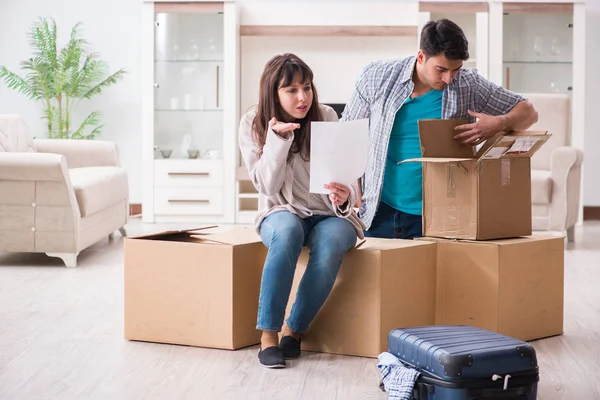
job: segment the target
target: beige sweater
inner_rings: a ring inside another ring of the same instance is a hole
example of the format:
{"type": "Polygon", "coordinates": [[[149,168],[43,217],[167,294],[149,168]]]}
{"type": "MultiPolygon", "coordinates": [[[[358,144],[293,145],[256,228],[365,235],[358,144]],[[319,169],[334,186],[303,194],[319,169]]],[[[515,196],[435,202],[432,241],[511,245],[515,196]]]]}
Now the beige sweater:
{"type": "MultiPolygon", "coordinates": [[[[259,194],[259,213],[255,221],[255,226],[258,232],[261,223],[266,216],[276,211],[287,210],[303,218],[315,215],[328,215],[348,219],[355,229],[358,237],[363,239],[365,226],[359,218],[351,205],[356,204],[358,193],[356,181],[350,187],[350,194],[348,204],[343,208],[333,205],[328,196],[323,194],[314,194],[309,192],[310,172],[310,163],[303,160],[299,154],[295,154],[289,164],[287,160],[288,154],[294,138],[284,139],[275,134],[271,129],[268,130],[261,158],[257,158],[258,147],[253,140],[252,131],[252,124],[257,112],[252,110],[242,117],[239,130],[239,142],[241,153],[252,181],[259,194]]],[[[320,105],[322,114],[325,121],[339,121],[336,113],[330,106],[320,105]]]]}

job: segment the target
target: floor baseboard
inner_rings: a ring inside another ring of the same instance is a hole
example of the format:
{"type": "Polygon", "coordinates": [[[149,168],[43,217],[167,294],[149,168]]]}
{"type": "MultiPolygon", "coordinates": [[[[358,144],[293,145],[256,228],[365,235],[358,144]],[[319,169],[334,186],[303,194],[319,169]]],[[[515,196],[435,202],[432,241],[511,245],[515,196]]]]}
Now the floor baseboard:
{"type": "Polygon", "coordinates": [[[583,209],[583,217],[584,221],[587,220],[600,220],[600,206],[584,206],[583,209]]]}
{"type": "Polygon", "coordinates": [[[136,203],[130,203],[129,206],[129,214],[130,216],[139,215],[142,213],[142,204],[136,203]]]}

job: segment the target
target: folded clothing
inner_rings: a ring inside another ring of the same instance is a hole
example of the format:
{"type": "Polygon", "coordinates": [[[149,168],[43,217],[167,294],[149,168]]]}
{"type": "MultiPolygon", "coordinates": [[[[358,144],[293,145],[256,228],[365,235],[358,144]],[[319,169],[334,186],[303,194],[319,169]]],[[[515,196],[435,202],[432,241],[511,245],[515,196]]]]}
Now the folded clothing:
{"type": "Polygon", "coordinates": [[[413,391],[415,383],[420,373],[418,370],[406,366],[396,357],[392,353],[384,352],[378,356],[379,361],[378,366],[382,375],[382,380],[380,385],[388,394],[388,399],[393,400],[411,400],[413,397],[413,391]]]}

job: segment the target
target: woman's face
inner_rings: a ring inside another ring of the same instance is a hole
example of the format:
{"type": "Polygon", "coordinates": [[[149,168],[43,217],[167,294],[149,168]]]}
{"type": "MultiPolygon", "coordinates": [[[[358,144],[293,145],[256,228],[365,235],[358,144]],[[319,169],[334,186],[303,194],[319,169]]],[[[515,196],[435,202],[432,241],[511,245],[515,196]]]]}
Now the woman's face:
{"type": "Polygon", "coordinates": [[[285,114],[286,118],[293,119],[303,119],[307,114],[311,106],[313,99],[313,93],[311,83],[301,83],[299,77],[288,86],[282,87],[278,89],[278,94],[279,102],[285,114]]]}

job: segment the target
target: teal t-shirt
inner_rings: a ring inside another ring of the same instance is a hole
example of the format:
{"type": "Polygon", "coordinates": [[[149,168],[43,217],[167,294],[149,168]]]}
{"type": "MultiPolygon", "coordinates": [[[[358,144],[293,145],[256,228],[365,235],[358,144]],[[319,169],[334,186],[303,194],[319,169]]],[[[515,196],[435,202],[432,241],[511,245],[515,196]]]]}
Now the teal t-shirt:
{"type": "Polygon", "coordinates": [[[406,159],[421,157],[420,143],[418,129],[418,120],[427,119],[440,119],[442,111],[442,97],[443,91],[432,90],[427,93],[414,99],[408,98],[396,114],[390,137],[386,161],[382,197],[383,202],[398,210],[409,214],[422,215],[422,163],[414,162],[396,164],[406,159]]]}

